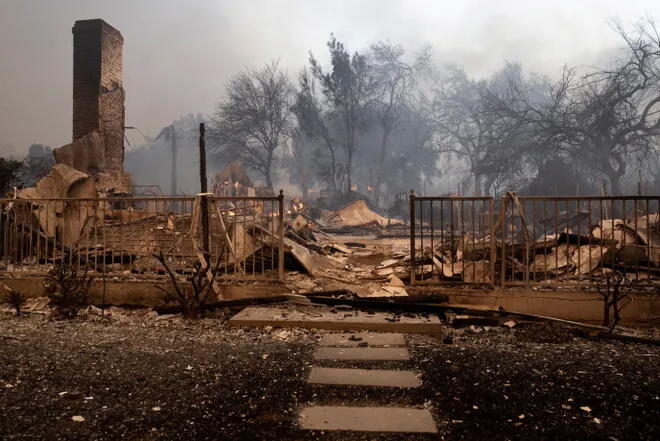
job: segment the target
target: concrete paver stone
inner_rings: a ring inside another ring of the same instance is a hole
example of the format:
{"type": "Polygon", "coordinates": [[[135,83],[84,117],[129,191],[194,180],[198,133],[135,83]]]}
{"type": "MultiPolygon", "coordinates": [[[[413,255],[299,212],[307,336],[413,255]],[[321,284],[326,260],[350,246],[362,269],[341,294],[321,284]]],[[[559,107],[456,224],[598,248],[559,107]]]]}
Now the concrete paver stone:
{"type": "Polygon", "coordinates": [[[317,367],[313,367],[310,372],[307,382],[311,384],[338,385],[365,386],[411,388],[421,386],[420,373],[412,371],[368,369],[332,368],[317,367]]]}
{"type": "Polygon", "coordinates": [[[398,347],[394,348],[372,347],[350,347],[346,348],[340,347],[319,347],[314,354],[314,359],[319,360],[348,360],[371,361],[390,361],[409,360],[410,357],[407,349],[398,347]]]}
{"type": "Polygon", "coordinates": [[[312,406],[301,409],[299,420],[299,425],[302,429],[335,431],[333,430],[383,432],[437,433],[437,428],[430,412],[426,409],[387,407],[355,407],[333,406],[312,406]]]}

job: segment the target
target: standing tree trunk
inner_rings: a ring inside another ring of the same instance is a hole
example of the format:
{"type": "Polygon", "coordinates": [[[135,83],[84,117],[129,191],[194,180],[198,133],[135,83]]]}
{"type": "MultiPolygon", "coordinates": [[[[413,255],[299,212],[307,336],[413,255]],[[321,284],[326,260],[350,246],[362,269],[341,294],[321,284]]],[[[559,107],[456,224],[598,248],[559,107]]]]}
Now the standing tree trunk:
{"type": "Polygon", "coordinates": [[[617,145],[613,142],[608,140],[603,140],[603,138],[599,138],[599,143],[605,146],[607,148],[603,148],[603,155],[601,159],[601,167],[602,171],[607,177],[610,183],[610,192],[612,196],[618,196],[622,194],[621,189],[621,178],[625,175],[626,169],[626,162],[619,152],[615,150],[617,145]],[[617,164],[615,169],[615,167],[612,161],[617,164]]]}
{"type": "Polygon", "coordinates": [[[614,197],[615,196],[621,195],[620,178],[620,176],[616,173],[612,173],[614,174],[608,174],[608,180],[610,181],[611,193],[614,197]]]}
{"type": "Polygon", "coordinates": [[[474,173],[474,196],[480,197],[482,192],[481,185],[481,181],[482,179],[480,174],[478,173],[474,173]]]}
{"type": "Polygon", "coordinates": [[[355,128],[353,118],[353,113],[349,108],[345,113],[347,133],[346,152],[347,159],[346,170],[346,178],[347,182],[346,191],[346,195],[349,199],[352,191],[352,162],[354,147],[354,140],[355,128]]]}
{"type": "Polygon", "coordinates": [[[299,176],[299,184],[302,194],[302,200],[307,203],[309,175],[308,167],[306,163],[307,149],[304,139],[300,132],[296,131],[294,136],[292,138],[294,158],[299,176]]]}
{"type": "Polygon", "coordinates": [[[349,199],[352,191],[352,158],[353,156],[352,147],[348,147],[347,152],[346,176],[346,180],[347,184],[346,187],[347,191],[346,194],[349,199]]]}
{"type": "Polygon", "coordinates": [[[175,130],[174,125],[170,126],[172,149],[172,154],[171,185],[171,195],[176,196],[178,191],[177,174],[177,170],[178,166],[177,161],[177,147],[176,134],[175,130]]]}
{"type": "Polygon", "coordinates": [[[272,188],[273,188],[271,168],[272,164],[273,156],[273,149],[268,150],[266,166],[264,173],[265,178],[267,187],[272,188]]]}
{"type": "Polygon", "coordinates": [[[387,151],[388,140],[390,136],[391,130],[390,126],[386,125],[383,125],[383,135],[381,141],[381,149],[377,174],[376,180],[375,191],[377,196],[377,200],[380,201],[380,191],[384,176],[384,163],[387,151]]]}
{"type": "Polygon", "coordinates": [[[334,149],[330,143],[326,143],[327,147],[330,152],[331,162],[331,172],[330,181],[329,183],[332,191],[336,191],[337,189],[336,178],[336,161],[334,149]]]}

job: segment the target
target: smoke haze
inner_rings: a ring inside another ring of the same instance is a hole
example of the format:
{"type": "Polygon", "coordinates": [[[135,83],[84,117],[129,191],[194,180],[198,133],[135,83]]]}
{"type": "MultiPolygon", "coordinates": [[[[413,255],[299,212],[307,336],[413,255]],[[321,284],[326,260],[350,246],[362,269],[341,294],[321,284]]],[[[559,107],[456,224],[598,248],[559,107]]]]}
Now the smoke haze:
{"type": "MultiPolygon", "coordinates": [[[[124,37],[124,86],[126,90],[126,124],[138,127],[149,136],[155,136],[162,127],[188,113],[210,113],[221,96],[228,80],[243,68],[277,60],[292,76],[306,63],[310,49],[325,64],[327,60],[326,40],[331,31],[352,50],[361,49],[376,40],[388,40],[412,50],[426,44],[432,45],[434,62],[463,65],[469,74],[479,76],[500,68],[506,60],[521,62],[525,69],[554,77],[565,63],[574,65],[597,63],[620,42],[608,26],[608,20],[617,16],[627,25],[646,13],[658,17],[658,2],[632,0],[530,2],[508,1],[470,1],[449,3],[434,1],[337,1],[333,2],[289,1],[146,0],[137,2],[132,0],[0,0],[0,147],[3,153],[12,152],[24,155],[32,142],[56,147],[71,141],[72,56],[72,25],[77,19],[102,18],[121,31],[124,37]]],[[[133,131],[129,136],[132,144],[141,144],[145,141],[133,131]]]]}

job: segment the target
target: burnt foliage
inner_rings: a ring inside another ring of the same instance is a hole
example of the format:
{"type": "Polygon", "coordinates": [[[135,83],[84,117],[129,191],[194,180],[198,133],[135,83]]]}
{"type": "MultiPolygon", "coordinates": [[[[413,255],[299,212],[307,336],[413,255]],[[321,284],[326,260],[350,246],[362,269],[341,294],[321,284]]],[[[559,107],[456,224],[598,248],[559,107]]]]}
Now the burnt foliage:
{"type": "Polygon", "coordinates": [[[215,292],[213,287],[221,260],[218,258],[212,269],[209,263],[203,264],[197,261],[193,265],[192,272],[185,276],[181,276],[175,273],[172,269],[165,254],[161,251],[153,255],[165,269],[169,277],[170,281],[171,289],[166,289],[159,286],[156,287],[165,293],[165,301],[169,302],[173,301],[179,304],[184,317],[194,319],[204,317],[207,309],[207,305],[215,298],[215,292]]]}
{"type": "Polygon", "coordinates": [[[45,292],[53,309],[53,315],[57,318],[69,319],[75,317],[78,313],[87,303],[87,295],[93,279],[88,274],[88,267],[80,264],[69,259],[64,258],[61,262],[55,265],[48,273],[44,283],[45,292]]]}

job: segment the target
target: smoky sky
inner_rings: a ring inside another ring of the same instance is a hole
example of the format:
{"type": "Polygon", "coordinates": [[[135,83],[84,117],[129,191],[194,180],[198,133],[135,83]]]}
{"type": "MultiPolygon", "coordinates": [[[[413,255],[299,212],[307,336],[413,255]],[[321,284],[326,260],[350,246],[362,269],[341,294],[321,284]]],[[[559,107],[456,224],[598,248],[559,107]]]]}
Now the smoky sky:
{"type": "MultiPolygon", "coordinates": [[[[124,37],[124,86],[126,90],[126,122],[153,136],[164,126],[185,113],[211,113],[229,79],[245,67],[258,67],[276,59],[293,76],[307,61],[310,49],[323,62],[327,61],[325,43],[332,32],[352,50],[359,50],[380,39],[397,43],[412,51],[424,45],[431,45],[435,62],[462,65],[470,75],[482,76],[502,67],[506,61],[521,62],[525,70],[556,76],[564,64],[581,65],[597,63],[620,43],[608,21],[617,18],[629,26],[645,15],[660,17],[660,4],[656,1],[629,0],[529,1],[508,0],[458,1],[370,0],[300,1],[268,0],[0,0],[0,152],[24,153],[32,142],[57,147],[71,141],[72,51],[71,27],[77,19],[101,18],[120,30],[124,37]]],[[[130,134],[134,144],[143,142],[137,134],[130,134]]]]}

